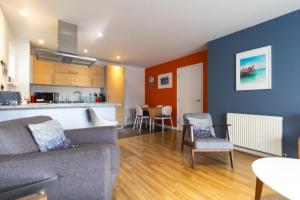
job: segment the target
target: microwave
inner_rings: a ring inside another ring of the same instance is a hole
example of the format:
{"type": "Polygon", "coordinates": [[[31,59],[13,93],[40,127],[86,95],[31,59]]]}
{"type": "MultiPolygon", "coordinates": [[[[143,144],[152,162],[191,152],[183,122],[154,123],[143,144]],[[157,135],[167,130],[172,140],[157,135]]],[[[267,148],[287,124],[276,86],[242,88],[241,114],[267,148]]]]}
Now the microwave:
{"type": "Polygon", "coordinates": [[[58,103],[59,101],[59,93],[51,92],[35,92],[34,94],[36,101],[36,103],[58,103]]]}

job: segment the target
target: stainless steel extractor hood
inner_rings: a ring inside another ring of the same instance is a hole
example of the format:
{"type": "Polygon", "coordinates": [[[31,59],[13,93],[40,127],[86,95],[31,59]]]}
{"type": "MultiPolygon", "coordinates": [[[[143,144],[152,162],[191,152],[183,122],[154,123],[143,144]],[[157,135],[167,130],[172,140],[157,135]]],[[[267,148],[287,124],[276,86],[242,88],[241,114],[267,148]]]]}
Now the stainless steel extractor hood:
{"type": "Polygon", "coordinates": [[[37,48],[33,49],[33,51],[37,58],[38,59],[56,62],[81,65],[90,66],[95,63],[97,59],[89,57],[80,56],[76,55],[77,53],[77,25],[72,24],[59,20],[58,23],[58,50],[56,51],[45,49],[41,49],[37,48]]]}

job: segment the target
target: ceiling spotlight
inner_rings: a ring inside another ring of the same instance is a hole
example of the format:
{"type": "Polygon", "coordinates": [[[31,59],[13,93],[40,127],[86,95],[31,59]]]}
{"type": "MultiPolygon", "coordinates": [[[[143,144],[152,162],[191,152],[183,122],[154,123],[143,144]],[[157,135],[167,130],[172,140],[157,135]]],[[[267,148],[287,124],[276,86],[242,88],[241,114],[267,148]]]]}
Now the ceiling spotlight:
{"type": "Polygon", "coordinates": [[[86,49],[84,49],[84,53],[87,53],[89,51],[86,49]]]}
{"type": "Polygon", "coordinates": [[[122,57],[118,56],[116,58],[117,60],[121,60],[119,59],[122,57]]]}
{"type": "Polygon", "coordinates": [[[23,10],[21,10],[20,13],[20,15],[24,17],[28,16],[28,15],[27,11],[23,10]]]}
{"type": "Polygon", "coordinates": [[[44,44],[44,40],[43,39],[39,39],[38,42],[40,44],[44,44]]]}
{"type": "Polygon", "coordinates": [[[103,34],[100,32],[98,32],[97,35],[99,37],[103,37],[103,34]]]}

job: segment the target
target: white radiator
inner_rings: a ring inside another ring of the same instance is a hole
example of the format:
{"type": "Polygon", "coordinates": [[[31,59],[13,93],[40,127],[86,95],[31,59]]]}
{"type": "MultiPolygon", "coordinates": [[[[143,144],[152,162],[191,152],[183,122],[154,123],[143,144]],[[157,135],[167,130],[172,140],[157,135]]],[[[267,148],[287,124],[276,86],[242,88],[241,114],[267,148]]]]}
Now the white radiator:
{"type": "Polygon", "coordinates": [[[266,153],[275,155],[282,156],[282,146],[283,124],[283,117],[258,115],[247,114],[227,113],[227,124],[232,124],[229,128],[229,134],[230,138],[234,145],[266,153]]]}

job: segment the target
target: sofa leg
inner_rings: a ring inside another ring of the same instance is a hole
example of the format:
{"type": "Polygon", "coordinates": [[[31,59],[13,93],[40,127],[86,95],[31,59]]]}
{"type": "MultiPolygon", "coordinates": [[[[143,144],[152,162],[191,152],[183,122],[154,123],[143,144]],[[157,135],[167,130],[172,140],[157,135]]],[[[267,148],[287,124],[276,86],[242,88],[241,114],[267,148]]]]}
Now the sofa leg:
{"type": "Polygon", "coordinates": [[[191,162],[192,160],[192,165],[191,165],[193,169],[194,167],[194,162],[195,156],[195,152],[192,148],[191,153],[192,157],[191,162]]]}
{"type": "Polygon", "coordinates": [[[232,150],[229,152],[230,156],[230,160],[232,169],[234,169],[234,165],[233,156],[233,150],[232,150]]]}

